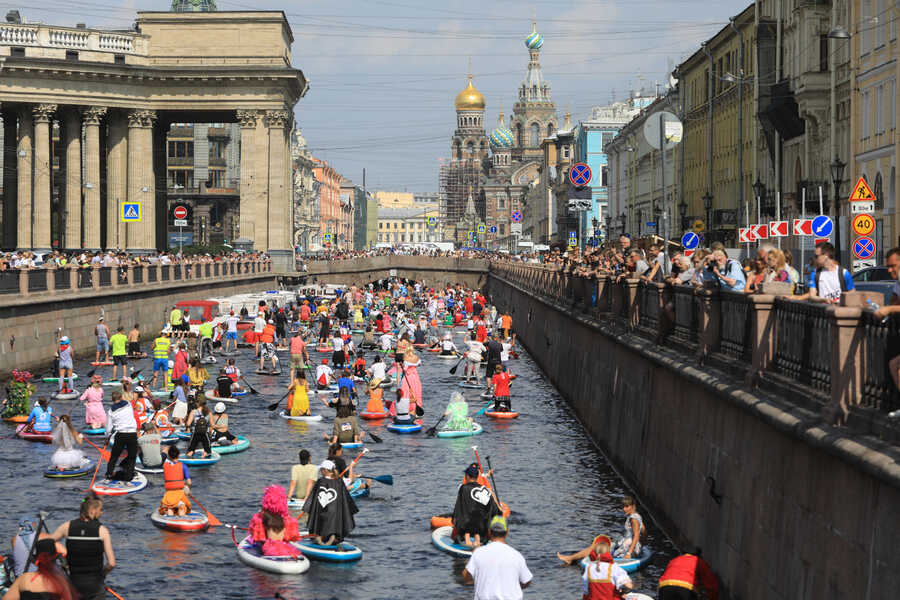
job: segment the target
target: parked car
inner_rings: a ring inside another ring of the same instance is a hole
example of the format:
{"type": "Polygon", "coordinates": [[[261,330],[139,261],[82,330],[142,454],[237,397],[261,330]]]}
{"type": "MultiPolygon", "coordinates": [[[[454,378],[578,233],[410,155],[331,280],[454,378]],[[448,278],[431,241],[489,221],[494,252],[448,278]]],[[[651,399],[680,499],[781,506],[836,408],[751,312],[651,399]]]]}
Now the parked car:
{"type": "Polygon", "coordinates": [[[869,291],[883,294],[884,299],[881,305],[886,305],[890,303],[894,288],[897,283],[891,276],[886,266],[877,266],[860,270],[853,275],[854,285],[857,290],[862,291],[869,291]]]}

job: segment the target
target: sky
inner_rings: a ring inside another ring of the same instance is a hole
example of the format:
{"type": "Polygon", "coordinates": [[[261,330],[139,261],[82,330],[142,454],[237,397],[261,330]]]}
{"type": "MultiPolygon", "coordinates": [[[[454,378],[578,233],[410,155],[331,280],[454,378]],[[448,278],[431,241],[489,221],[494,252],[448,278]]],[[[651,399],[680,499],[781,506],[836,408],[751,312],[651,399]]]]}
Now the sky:
{"type": "MultiPolygon", "coordinates": [[[[454,96],[465,87],[469,58],[476,86],[487,98],[485,124],[488,136],[496,124],[501,102],[507,119],[529,60],[523,39],[530,33],[533,17],[544,40],[540,61],[562,124],[564,112],[571,110],[573,123],[588,118],[591,108],[627,98],[630,90],[654,90],[665,85],[670,71],[751,2],[693,0],[450,0],[445,2],[406,0],[217,0],[219,10],[284,10],[294,34],[293,66],[303,71],[311,87],[295,108],[297,123],[314,155],[331,163],[341,174],[360,185],[365,167],[367,188],[436,193],[439,159],[449,157],[450,138],[455,128],[454,96]]],[[[71,26],[82,21],[89,27],[130,28],[138,10],[169,10],[169,0],[32,0],[18,8],[26,20],[71,26]]]]}

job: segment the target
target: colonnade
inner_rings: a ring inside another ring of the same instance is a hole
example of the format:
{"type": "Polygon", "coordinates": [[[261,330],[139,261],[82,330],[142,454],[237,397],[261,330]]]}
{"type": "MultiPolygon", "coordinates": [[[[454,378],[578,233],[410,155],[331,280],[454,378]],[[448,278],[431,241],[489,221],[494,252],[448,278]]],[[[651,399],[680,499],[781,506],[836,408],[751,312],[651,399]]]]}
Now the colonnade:
{"type": "MultiPolygon", "coordinates": [[[[66,250],[116,248],[144,254],[166,247],[166,134],[173,119],[184,119],[184,111],[173,113],[142,108],[126,109],[92,105],[80,106],[49,104],[4,103],[2,107],[4,141],[3,206],[3,247],[44,251],[54,247],[51,237],[51,200],[54,187],[58,188],[60,216],[58,248],[66,250]],[[120,210],[123,202],[141,202],[141,222],[121,223],[120,210]],[[60,165],[54,173],[51,138],[54,120],[59,123],[60,165]],[[105,212],[105,225],[100,224],[105,212]]],[[[254,248],[277,254],[291,251],[291,225],[289,133],[293,115],[287,110],[233,110],[242,127],[241,170],[240,237],[254,241],[254,248]]]]}

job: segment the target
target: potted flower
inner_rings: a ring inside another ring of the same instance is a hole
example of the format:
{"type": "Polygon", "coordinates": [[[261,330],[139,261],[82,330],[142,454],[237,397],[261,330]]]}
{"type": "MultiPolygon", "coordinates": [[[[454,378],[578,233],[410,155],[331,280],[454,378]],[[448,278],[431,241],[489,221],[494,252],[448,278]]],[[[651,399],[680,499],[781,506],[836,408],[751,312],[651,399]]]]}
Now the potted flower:
{"type": "Polygon", "coordinates": [[[7,387],[7,397],[3,402],[2,418],[5,420],[21,420],[27,417],[30,411],[30,399],[35,390],[35,386],[29,382],[32,377],[32,373],[22,370],[12,370],[12,380],[7,387]]]}

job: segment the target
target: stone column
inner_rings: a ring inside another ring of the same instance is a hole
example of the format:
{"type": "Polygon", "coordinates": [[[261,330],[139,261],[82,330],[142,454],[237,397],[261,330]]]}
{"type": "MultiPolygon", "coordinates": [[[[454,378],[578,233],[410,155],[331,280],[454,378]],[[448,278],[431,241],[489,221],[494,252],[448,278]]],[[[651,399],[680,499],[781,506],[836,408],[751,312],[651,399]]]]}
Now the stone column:
{"type": "Polygon", "coordinates": [[[56,104],[41,104],[33,107],[32,111],[34,118],[34,170],[32,247],[36,250],[43,251],[49,251],[51,247],[51,230],[50,226],[52,165],[50,137],[52,120],[57,108],[56,104]]]}
{"type": "Polygon", "coordinates": [[[33,116],[29,107],[20,111],[17,144],[17,249],[29,249],[33,246],[32,241],[33,179],[33,155],[34,135],[33,116]]]}
{"type": "Polygon", "coordinates": [[[3,206],[3,240],[2,247],[8,249],[15,248],[17,244],[17,232],[18,228],[17,213],[18,196],[17,191],[17,177],[15,165],[17,164],[16,152],[17,138],[17,113],[11,110],[3,111],[4,144],[3,149],[3,187],[4,191],[3,206]]]}
{"type": "Polygon", "coordinates": [[[109,114],[108,123],[107,160],[107,246],[122,249],[126,247],[127,243],[124,224],[120,220],[120,203],[127,199],[127,156],[128,134],[127,121],[124,115],[118,111],[114,111],[109,114]]]}
{"type": "Polygon", "coordinates": [[[258,149],[259,141],[259,113],[255,110],[238,110],[237,115],[241,128],[240,185],[240,204],[238,237],[254,240],[256,248],[260,248],[260,235],[264,233],[265,228],[257,225],[264,222],[264,216],[259,213],[266,208],[260,193],[260,180],[265,178],[266,171],[259,168],[259,162],[265,164],[258,149]]]}
{"type": "Polygon", "coordinates": [[[127,250],[141,254],[149,254],[155,250],[155,207],[152,135],[152,127],[156,117],[155,111],[139,109],[128,112],[128,138],[127,149],[128,171],[127,202],[132,203],[141,203],[141,222],[127,224],[127,250]]]}
{"type": "Polygon", "coordinates": [[[846,424],[851,407],[859,405],[865,386],[865,380],[862,360],[865,334],[865,328],[860,326],[861,308],[855,307],[831,306],[827,310],[828,318],[832,320],[833,331],[831,361],[831,390],[829,402],[822,408],[821,415],[823,421],[830,425],[841,425],[846,424]]]}
{"type": "MultiPolygon", "coordinates": [[[[101,209],[100,168],[100,122],[107,109],[103,107],[91,107],[82,111],[85,144],[84,153],[85,174],[84,191],[84,210],[83,214],[84,232],[83,247],[93,250],[101,249],[101,232],[100,215],[101,209]]],[[[113,237],[114,229],[108,229],[108,236],[113,237]]]]}
{"type": "Polygon", "coordinates": [[[713,352],[719,349],[721,316],[721,303],[718,290],[702,288],[695,291],[700,301],[700,306],[698,328],[698,357],[702,362],[713,352]]]}
{"type": "Polygon", "coordinates": [[[62,179],[64,183],[61,188],[65,190],[64,197],[64,235],[62,247],[68,250],[74,250],[85,247],[82,242],[82,209],[81,126],[80,113],[68,109],[63,115],[62,122],[61,140],[63,145],[65,162],[62,179]]]}
{"type": "Polygon", "coordinates": [[[292,113],[282,110],[266,112],[265,121],[268,132],[269,147],[268,194],[268,246],[256,246],[267,251],[278,266],[284,270],[289,270],[292,254],[291,247],[290,194],[286,184],[286,174],[290,169],[290,163],[286,154],[285,142],[292,113]]]}

